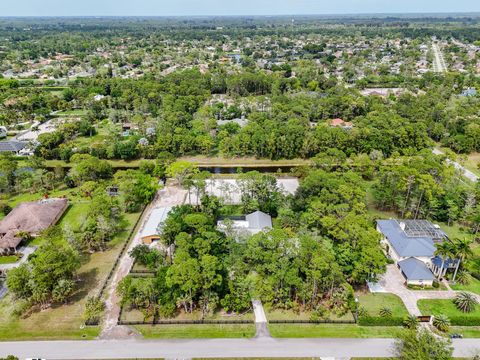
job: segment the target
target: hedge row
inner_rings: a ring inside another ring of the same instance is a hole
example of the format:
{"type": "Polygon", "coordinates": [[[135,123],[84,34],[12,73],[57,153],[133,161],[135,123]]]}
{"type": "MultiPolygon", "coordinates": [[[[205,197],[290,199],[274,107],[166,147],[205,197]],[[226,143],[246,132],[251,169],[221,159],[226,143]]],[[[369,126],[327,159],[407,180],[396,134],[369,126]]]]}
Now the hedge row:
{"type": "Polygon", "coordinates": [[[365,316],[361,316],[363,317],[359,317],[358,324],[362,326],[402,326],[404,321],[404,317],[379,317],[365,316]]]}
{"type": "Polygon", "coordinates": [[[450,321],[451,325],[458,326],[480,326],[480,317],[459,316],[458,316],[454,316],[456,317],[450,317],[450,321]]]}

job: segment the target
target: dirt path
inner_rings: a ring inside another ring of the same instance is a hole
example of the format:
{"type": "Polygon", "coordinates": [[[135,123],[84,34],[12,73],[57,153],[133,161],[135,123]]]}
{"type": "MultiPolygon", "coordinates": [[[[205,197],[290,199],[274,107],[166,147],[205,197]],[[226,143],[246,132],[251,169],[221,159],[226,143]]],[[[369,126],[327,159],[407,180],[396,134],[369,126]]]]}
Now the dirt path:
{"type": "Polygon", "coordinates": [[[101,339],[115,339],[128,338],[136,335],[131,329],[125,326],[118,326],[117,323],[120,312],[120,307],[119,305],[120,299],[115,290],[118,284],[129,272],[133,264],[133,260],[129,255],[130,250],[141,243],[141,233],[153,209],[160,207],[167,207],[179,205],[184,202],[187,192],[179,187],[173,186],[167,186],[158,192],[155,198],[145,211],[140,221],[141,225],[131,242],[126,252],[121,259],[116,271],[107,289],[107,293],[105,303],[106,306],[101,335],[100,336],[101,339]]]}

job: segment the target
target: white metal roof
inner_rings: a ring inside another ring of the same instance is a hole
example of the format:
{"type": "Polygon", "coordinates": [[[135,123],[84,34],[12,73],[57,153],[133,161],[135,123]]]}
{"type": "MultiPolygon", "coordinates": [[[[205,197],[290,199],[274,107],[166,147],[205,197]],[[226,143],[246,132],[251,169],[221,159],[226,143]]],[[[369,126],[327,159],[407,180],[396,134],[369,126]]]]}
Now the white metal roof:
{"type": "Polygon", "coordinates": [[[170,207],[160,207],[152,210],[148,219],[143,228],[141,232],[141,238],[148,236],[159,235],[159,233],[163,223],[166,219],[168,215],[172,208],[170,207]]]}

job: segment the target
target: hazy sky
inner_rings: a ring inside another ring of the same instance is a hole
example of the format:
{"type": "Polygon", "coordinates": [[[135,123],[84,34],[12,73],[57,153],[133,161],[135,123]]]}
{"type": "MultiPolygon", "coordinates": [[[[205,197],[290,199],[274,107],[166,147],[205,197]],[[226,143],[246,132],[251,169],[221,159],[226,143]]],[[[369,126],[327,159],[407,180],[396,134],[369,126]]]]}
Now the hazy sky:
{"type": "Polygon", "coordinates": [[[112,16],[121,15],[142,16],[203,15],[267,15],[290,14],[330,14],[424,12],[480,12],[480,0],[0,0],[0,16],[91,16],[108,15],[112,16]]]}

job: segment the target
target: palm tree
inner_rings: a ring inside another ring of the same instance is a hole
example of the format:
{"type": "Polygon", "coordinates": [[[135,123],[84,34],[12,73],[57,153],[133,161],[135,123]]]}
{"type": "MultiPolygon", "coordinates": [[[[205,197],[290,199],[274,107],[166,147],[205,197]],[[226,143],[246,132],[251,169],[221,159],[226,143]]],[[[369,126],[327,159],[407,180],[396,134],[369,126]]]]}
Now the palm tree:
{"type": "Polygon", "coordinates": [[[467,313],[474,311],[478,303],[478,302],[474,295],[467,292],[459,292],[458,294],[453,301],[457,308],[461,311],[467,313]]]}
{"type": "Polygon", "coordinates": [[[433,323],[434,326],[439,330],[443,332],[447,332],[449,330],[450,322],[449,318],[446,316],[441,314],[439,315],[434,316],[433,323]]]}
{"type": "Polygon", "coordinates": [[[453,243],[453,247],[452,252],[457,260],[456,268],[455,271],[454,276],[452,281],[455,282],[456,276],[460,266],[460,263],[473,254],[472,251],[471,246],[472,240],[470,240],[465,238],[463,239],[456,239],[453,243]]]}
{"type": "Polygon", "coordinates": [[[418,327],[419,321],[416,315],[409,315],[404,319],[403,324],[404,326],[409,329],[415,329],[418,327]]]}
{"type": "Polygon", "coordinates": [[[382,317],[391,317],[392,315],[392,310],[390,308],[386,307],[382,307],[379,312],[379,315],[382,317]]]}
{"type": "Polygon", "coordinates": [[[447,258],[451,255],[452,249],[452,243],[448,240],[443,242],[436,245],[436,248],[435,255],[439,256],[442,258],[442,262],[441,266],[440,271],[437,277],[439,279],[443,276],[443,272],[446,258],[447,258]]]}

